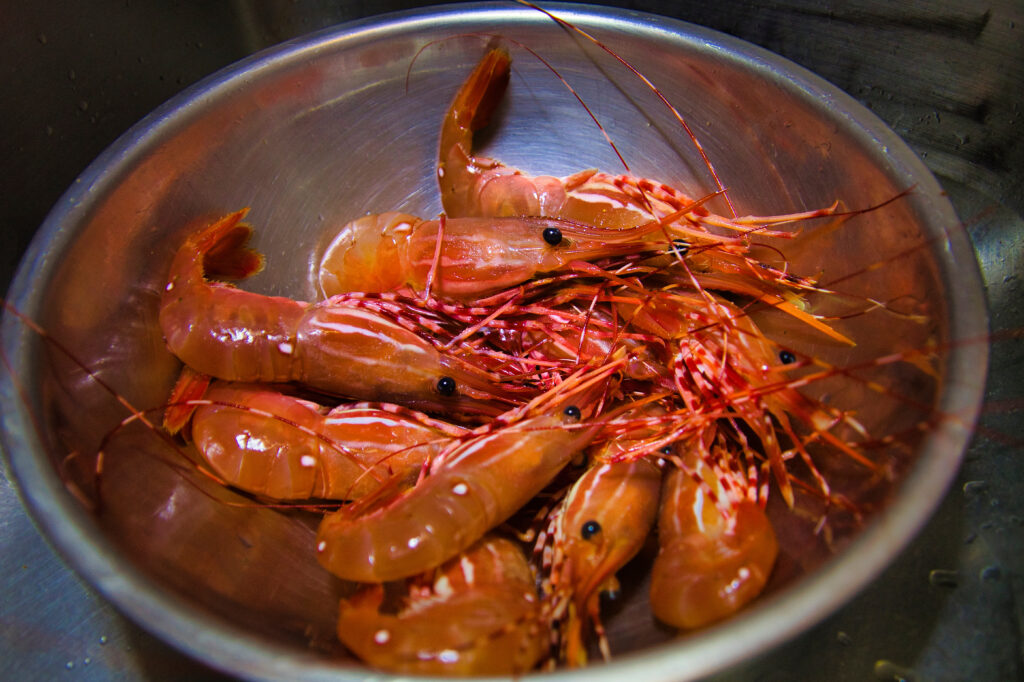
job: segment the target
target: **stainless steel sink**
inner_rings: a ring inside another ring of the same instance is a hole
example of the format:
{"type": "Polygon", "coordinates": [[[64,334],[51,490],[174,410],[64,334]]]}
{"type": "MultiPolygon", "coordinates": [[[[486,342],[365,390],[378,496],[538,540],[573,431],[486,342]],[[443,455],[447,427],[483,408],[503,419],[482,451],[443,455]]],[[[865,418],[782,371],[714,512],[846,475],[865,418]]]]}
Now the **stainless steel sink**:
{"type": "MultiPolygon", "coordinates": [[[[978,11],[951,1],[931,1],[900,8],[883,1],[860,0],[831,7],[791,0],[760,8],[733,0],[713,4],[694,2],[598,2],[666,14],[736,35],[790,58],[838,85],[875,111],[918,152],[944,185],[976,247],[990,302],[992,349],[986,412],[956,484],[925,531],[869,589],[814,630],[721,679],[816,679],[825,671],[835,680],[894,679],[1020,679],[1024,674],[1021,650],[1024,618],[1024,462],[1019,435],[1022,347],[1014,335],[1024,327],[1021,290],[1024,199],[1024,143],[1019,134],[1024,97],[1024,6],[1000,0],[978,11]]],[[[99,1],[85,7],[46,0],[6,9],[0,53],[5,88],[0,88],[2,220],[6,240],[0,275],[5,290],[19,256],[48,211],[83,168],[129,126],[186,85],[260,48],[342,21],[381,11],[428,4],[417,2],[366,3],[275,0],[187,5],[99,1]]],[[[138,629],[77,580],[38,535],[5,477],[0,486],[0,567],[6,579],[0,590],[0,678],[44,679],[72,670],[81,679],[221,679],[138,629]]]]}

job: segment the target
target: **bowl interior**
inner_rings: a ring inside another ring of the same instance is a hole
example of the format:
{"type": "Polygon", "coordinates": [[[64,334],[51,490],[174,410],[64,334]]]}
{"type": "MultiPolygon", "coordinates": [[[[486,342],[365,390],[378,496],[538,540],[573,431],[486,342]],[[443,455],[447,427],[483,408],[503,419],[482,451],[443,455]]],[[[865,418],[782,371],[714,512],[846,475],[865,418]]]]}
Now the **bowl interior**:
{"type": "MultiPolygon", "coordinates": [[[[350,589],[321,570],[314,558],[312,516],[260,506],[198,475],[145,421],[160,418],[156,411],[132,419],[106,386],[142,411],[160,407],[180,368],[165,348],[155,316],[169,261],[185,235],[204,220],[247,206],[267,268],[243,286],[255,291],[312,300],[311,267],[337,227],[363,213],[400,210],[429,218],[441,211],[434,172],[439,124],[453,94],[492,40],[502,40],[514,54],[510,90],[484,145],[485,153],[532,173],[560,175],[590,167],[626,171],[590,116],[556,75],[524,46],[537,51],[576,91],[616,144],[635,175],[652,177],[699,197],[716,189],[708,169],[672,112],[638,79],[598,47],[531,10],[487,6],[419,11],[337,28],[260,54],[192,87],[128,133],[84,174],[46,221],[12,289],[12,301],[47,329],[47,340],[6,316],[4,346],[19,370],[5,381],[4,437],[13,472],[41,524],[70,562],[139,623],[211,663],[245,675],[293,677],[350,665],[334,636],[337,598],[350,589]],[[102,452],[102,477],[96,478],[96,457],[102,452]]],[[[673,21],[602,9],[573,8],[561,12],[639,68],[686,117],[740,215],[789,213],[841,203],[852,210],[882,204],[911,188],[907,195],[828,230],[810,228],[765,255],[844,294],[810,299],[812,309],[843,316],[834,326],[858,341],[852,348],[800,329],[769,308],[755,314],[765,330],[833,375],[807,389],[857,414],[872,442],[894,434],[894,443],[869,448],[889,481],[841,461],[825,468],[831,484],[865,511],[864,519],[836,512],[820,527],[823,511],[813,495],[802,495],[798,514],[773,499],[771,513],[782,541],[782,555],[765,600],[734,621],[652,650],[677,635],[655,624],[647,610],[643,559],[625,572],[623,597],[607,611],[613,649],[654,676],[706,673],[778,641],[822,617],[872,577],[926,519],[953,474],[980,397],[985,350],[949,344],[985,329],[976,266],[954,214],[933,179],[904,145],[851,99],[791,64],[738,41],[673,21]],[[880,362],[876,359],[932,344],[937,358],[908,354],[912,362],[880,362]],[[867,300],[886,304],[865,314],[867,300]]]]}

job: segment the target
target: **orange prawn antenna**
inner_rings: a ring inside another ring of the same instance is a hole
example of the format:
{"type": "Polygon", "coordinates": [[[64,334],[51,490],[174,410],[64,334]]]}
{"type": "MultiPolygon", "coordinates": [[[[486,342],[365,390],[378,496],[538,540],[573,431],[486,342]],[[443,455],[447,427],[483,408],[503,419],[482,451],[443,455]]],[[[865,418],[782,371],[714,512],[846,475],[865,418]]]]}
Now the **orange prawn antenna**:
{"type": "MultiPolygon", "coordinates": [[[[130,412],[138,416],[141,421],[154,430],[158,429],[145,416],[144,411],[139,410],[109,384],[104,381],[101,377],[82,362],[65,346],[50,334],[32,318],[18,310],[4,298],[3,305],[8,312],[16,317],[31,330],[45,340],[87,375],[93,381],[130,412]]],[[[8,358],[4,355],[4,364],[13,377],[13,370],[9,363],[8,358]]]]}
{"type": "Polygon", "coordinates": [[[661,91],[640,71],[629,62],[587,31],[561,18],[549,11],[527,0],[514,0],[519,4],[543,13],[566,30],[577,33],[593,43],[612,57],[626,68],[644,83],[652,92],[669,110],[677,121],[683,128],[694,145],[714,180],[717,189],[723,196],[734,218],[737,214],[735,207],[703,146],[682,115],[675,106],[671,104],[661,91]]]}

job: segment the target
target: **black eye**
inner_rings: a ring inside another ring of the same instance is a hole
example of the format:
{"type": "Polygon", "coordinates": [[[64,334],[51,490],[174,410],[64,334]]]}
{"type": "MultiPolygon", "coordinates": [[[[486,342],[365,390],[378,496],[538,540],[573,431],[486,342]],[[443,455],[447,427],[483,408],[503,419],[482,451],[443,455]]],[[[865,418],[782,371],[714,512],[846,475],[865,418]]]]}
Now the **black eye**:
{"type": "Polygon", "coordinates": [[[549,227],[543,230],[543,237],[544,241],[553,246],[558,245],[562,240],[562,234],[559,228],[549,227]]]}
{"type": "Polygon", "coordinates": [[[782,350],[779,354],[780,361],[784,364],[793,364],[796,360],[796,356],[791,352],[787,350],[782,350]]]}
{"type": "Polygon", "coordinates": [[[667,456],[672,454],[672,447],[671,445],[667,445],[663,447],[662,447],[660,451],[661,453],[662,454],[667,456]]]}
{"type": "Polygon", "coordinates": [[[584,540],[588,540],[601,530],[600,524],[594,520],[589,520],[583,524],[581,531],[581,535],[584,540]]]}
{"type": "Polygon", "coordinates": [[[672,242],[672,248],[668,250],[671,252],[677,253],[680,255],[686,255],[690,247],[687,241],[680,239],[674,239],[672,242]]]}
{"type": "Polygon", "coordinates": [[[578,421],[581,417],[581,410],[577,406],[571,405],[565,408],[563,412],[565,416],[573,421],[578,421]]]}
{"type": "Polygon", "coordinates": [[[437,383],[437,389],[440,394],[446,396],[450,396],[454,394],[456,389],[456,383],[454,379],[447,376],[442,376],[437,383]]]}

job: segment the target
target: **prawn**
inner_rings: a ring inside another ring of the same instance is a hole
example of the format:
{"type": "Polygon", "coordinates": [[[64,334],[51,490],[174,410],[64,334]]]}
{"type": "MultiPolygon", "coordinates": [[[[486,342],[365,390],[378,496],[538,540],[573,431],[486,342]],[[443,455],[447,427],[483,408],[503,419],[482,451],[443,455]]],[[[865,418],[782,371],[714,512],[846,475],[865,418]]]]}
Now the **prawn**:
{"type": "Polygon", "coordinates": [[[436,455],[449,438],[462,435],[468,430],[396,405],[363,403],[340,405],[329,410],[311,401],[291,396],[267,386],[217,382],[206,393],[191,418],[191,438],[203,459],[223,481],[245,491],[278,500],[323,499],[355,499],[371,493],[392,477],[408,487],[414,483],[424,463],[436,455]]]}
{"type": "Polygon", "coordinates": [[[729,218],[711,213],[699,202],[665,183],[630,175],[613,175],[591,168],[560,178],[546,175],[530,176],[497,160],[473,155],[473,134],[487,127],[508,86],[511,60],[507,49],[497,47],[489,50],[466,79],[450,105],[441,127],[439,157],[436,171],[444,210],[450,217],[473,216],[540,216],[555,217],[613,230],[633,228],[653,222],[665,227],[674,237],[686,239],[692,244],[716,245],[731,242],[729,238],[715,236],[712,228],[745,235],[752,232],[767,236],[790,237],[789,233],[768,229],[769,225],[780,225],[833,214],[838,206],[785,215],[729,218]]]}
{"type": "Polygon", "coordinates": [[[487,535],[464,552],[401,588],[397,611],[382,612],[388,587],[383,585],[368,585],[350,598],[341,600],[337,631],[340,640],[362,660],[377,668],[394,672],[445,675],[517,674],[530,670],[547,653],[549,629],[543,620],[532,571],[521,549],[511,541],[495,535],[487,535]]]}
{"type": "Polygon", "coordinates": [[[610,651],[600,623],[600,592],[618,592],[618,584],[615,573],[633,558],[643,546],[653,526],[657,513],[662,474],[660,467],[649,458],[611,459],[599,455],[595,462],[571,487],[556,515],[553,548],[553,571],[550,579],[556,600],[555,611],[566,610],[567,625],[561,632],[564,659],[572,666],[585,664],[584,630],[589,621],[600,636],[600,647],[606,660],[610,659],[610,651]]]}
{"type": "Polygon", "coordinates": [[[435,567],[469,547],[493,527],[509,518],[548,484],[599,432],[600,424],[587,421],[595,414],[610,377],[622,363],[621,359],[596,369],[575,374],[553,389],[477,430],[471,438],[453,441],[435,460],[428,475],[411,489],[369,511],[346,507],[326,516],[319,527],[317,548],[319,563],[340,578],[362,582],[385,582],[418,574],[435,567]]]}
{"type": "Polygon", "coordinates": [[[760,594],[770,577],[778,552],[775,532],[761,504],[748,495],[753,488],[741,473],[735,471],[733,458],[723,444],[714,447],[704,456],[697,454],[706,449],[700,437],[679,446],[691,448],[665,475],[657,521],[659,549],[653,565],[650,598],[652,612],[658,620],[678,628],[698,628],[720,620],[734,613],[760,594]]]}
{"type": "Polygon", "coordinates": [[[385,292],[409,289],[415,292],[458,301],[469,300],[518,285],[538,275],[562,269],[572,262],[634,253],[650,248],[644,238],[661,230],[657,222],[638,224],[627,230],[609,229],[572,220],[526,216],[504,217],[443,217],[427,221],[400,211],[364,216],[349,222],[339,230],[319,260],[317,282],[321,293],[327,297],[352,291],[385,292]]]}
{"type": "Polygon", "coordinates": [[[251,226],[241,222],[247,208],[228,215],[188,238],[175,256],[160,304],[159,322],[170,351],[195,371],[230,381],[278,383],[297,382],[320,392],[366,400],[399,403],[420,410],[464,416],[495,415],[520,402],[515,387],[499,383],[493,376],[470,363],[438,350],[428,339],[379,312],[358,307],[339,297],[314,304],[244,291],[206,278],[207,273],[238,278],[250,275],[262,266],[262,256],[243,247],[251,233],[251,226]]]}
{"type": "Polygon", "coordinates": [[[709,292],[673,291],[651,296],[639,306],[623,305],[622,309],[631,313],[631,324],[672,342],[672,363],[676,391],[690,411],[729,408],[757,436],[773,471],[781,494],[791,508],[794,500],[790,478],[785,463],[791,453],[782,452],[778,429],[795,441],[796,448],[827,494],[827,486],[794,435],[791,418],[810,427],[817,437],[833,445],[873,472],[876,468],[874,463],[830,433],[831,428],[843,422],[858,431],[864,431],[852,416],[812,401],[793,387],[800,381],[788,378],[785,366],[792,361],[792,354],[767,339],[752,319],[736,306],[709,292]]]}

